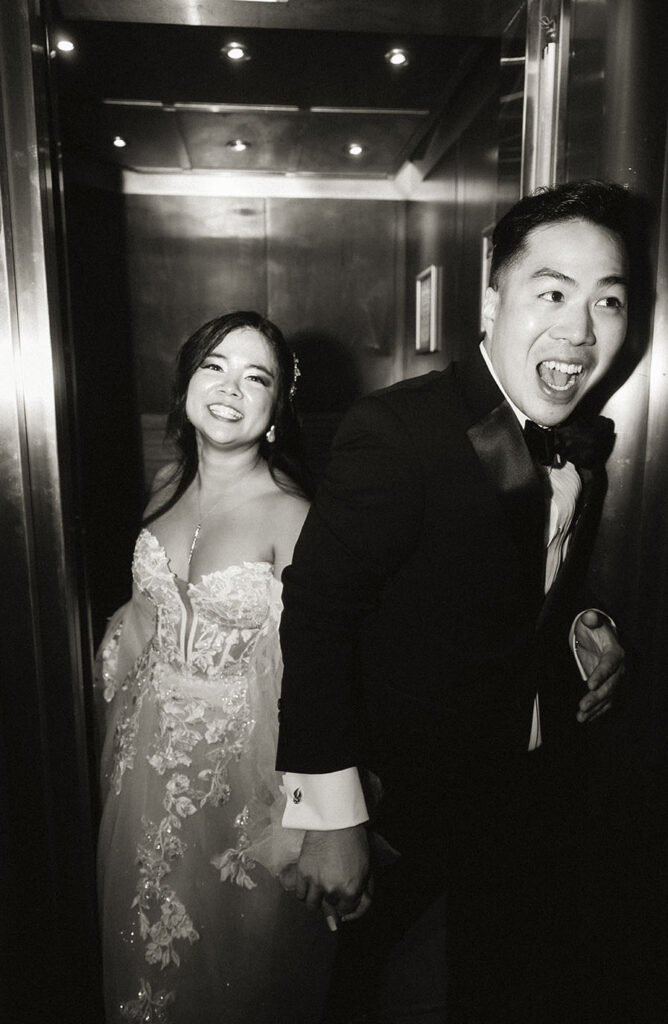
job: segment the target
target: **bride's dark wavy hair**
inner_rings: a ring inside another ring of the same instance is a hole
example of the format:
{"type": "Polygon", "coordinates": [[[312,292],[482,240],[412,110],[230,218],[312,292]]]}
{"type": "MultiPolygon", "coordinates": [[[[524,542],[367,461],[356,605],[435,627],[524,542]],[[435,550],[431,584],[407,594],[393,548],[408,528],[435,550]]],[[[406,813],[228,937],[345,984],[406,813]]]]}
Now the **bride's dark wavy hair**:
{"type": "Polygon", "coordinates": [[[144,525],[148,525],[175,505],[195,478],[198,467],[198,453],[195,429],[186,416],[186,399],[191,378],[209,355],[230,332],[239,328],[251,328],[260,332],[272,349],[278,368],[277,396],[270,423],[274,424],[275,440],[270,444],[263,435],[260,441],[259,454],[266,462],[272,477],[283,490],[309,498],[313,492],[313,483],[303,458],[300,427],[293,401],[294,388],[296,381],[294,358],[280,329],[268,319],[255,311],[234,311],[210,320],[195,331],[182,346],[177,356],[172,405],[167,422],[166,438],[177,451],[177,461],[173,471],[161,484],[161,489],[174,487],[168,498],[145,518],[144,525]]]}

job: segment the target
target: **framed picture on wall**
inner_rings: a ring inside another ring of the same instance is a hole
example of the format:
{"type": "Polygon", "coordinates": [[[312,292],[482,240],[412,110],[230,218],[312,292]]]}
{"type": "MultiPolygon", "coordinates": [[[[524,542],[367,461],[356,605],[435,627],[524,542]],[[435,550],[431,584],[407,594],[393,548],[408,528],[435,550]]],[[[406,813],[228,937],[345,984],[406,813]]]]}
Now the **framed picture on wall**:
{"type": "Polygon", "coordinates": [[[479,323],[480,331],[484,333],[483,312],[485,295],[489,282],[492,252],[492,236],[494,225],[490,225],[482,231],[481,238],[481,285],[480,292],[479,323]]]}
{"type": "Polygon", "coordinates": [[[440,324],[442,267],[431,265],[416,276],[416,310],[415,349],[417,353],[432,353],[438,351],[440,347],[440,324]]]}

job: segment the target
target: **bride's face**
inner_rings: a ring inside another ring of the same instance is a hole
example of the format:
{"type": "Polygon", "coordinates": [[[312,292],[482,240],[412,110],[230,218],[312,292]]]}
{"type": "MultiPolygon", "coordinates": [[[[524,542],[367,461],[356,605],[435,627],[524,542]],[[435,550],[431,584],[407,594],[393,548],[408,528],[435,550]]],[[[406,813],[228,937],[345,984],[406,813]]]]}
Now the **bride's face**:
{"type": "Polygon", "coordinates": [[[242,447],[257,444],[270,425],[278,391],[279,372],[277,362],[270,344],[259,331],[250,327],[240,327],[230,332],[203,361],[190,380],[186,400],[186,415],[198,434],[218,447],[242,447]]]}

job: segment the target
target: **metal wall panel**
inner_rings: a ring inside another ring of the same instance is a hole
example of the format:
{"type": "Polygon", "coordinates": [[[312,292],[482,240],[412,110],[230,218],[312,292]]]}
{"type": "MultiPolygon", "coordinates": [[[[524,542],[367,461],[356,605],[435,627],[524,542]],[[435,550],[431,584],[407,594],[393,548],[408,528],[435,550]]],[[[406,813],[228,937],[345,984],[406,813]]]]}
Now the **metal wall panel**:
{"type": "Polygon", "coordinates": [[[663,189],[656,284],[656,303],[653,322],[651,356],[646,362],[648,398],[647,425],[640,530],[640,556],[637,568],[635,592],[641,606],[634,625],[639,648],[648,652],[647,664],[652,684],[650,691],[650,728],[655,730],[653,740],[656,749],[652,753],[664,760],[668,757],[666,738],[668,727],[668,688],[665,683],[668,672],[668,631],[665,626],[668,613],[668,531],[666,523],[666,513],[668,502],[668,142],[665,153],[663,189]]]}
{"type": "Polygon", "coordinates": [[[140,413],[165,413],[169,406],[175,354],[183,341],[202,323],[226,310],[243,308],[265,310],[267,306],[264,199],[243,200],[193,196],[126,196],[125,200],[129,304],[132,344],[137,362],[138,401],[140,413]]]}
{"type": "MultiPolygon", "coordinates": [[[[267,242],[268,303],[271,313],[289,336],[328,338],[346,354],[360,379],[360,389],[367,391],[391,382],[398,337],[396,298],[398,230],[397,204],[391,202],[344,200],[287,200],[273,199],[268,201],[267,242]]],[[[320,387],[332,387],[332,382],[318,374],[320,387]]]]}
{"type": "MultiPolygon", "coordinates": [[[[483,236],[487,227],[494,222],[500,198],[498,178],[499,100],[500,77],[497,63],[494,77],[496,87],[488,91],[486,101],[429,179],[441,182],[443,187],[443,202],[409,204],[407,219],[407,303],[405,325],[405,350],[403,376],[410,376],[441,368],[470,350],[480,339],[480,308],[483,236]],[[415,276],[431,264],[442,266],[441,350],[433,354],[416,354],[415,349],[415,276]]],[[[508,190],[511,170],[505,168],[503,189],[508,190]]],[[[519,163],[515,186],[519,187],[519,163]]]]}
{"type": "Polygon", "coordinates": [[[298,392],[298,405],[303,417],[306,448],[316,475],[325,465],[331,440],[343,412],[357,395],[388,385],[400,376],[404,291],[404,209],[402,203],[353,200],[294,200],[272,199],[267,201],[267,241],[268,305],[270,314],[282,326],[299,356],[302,370],[298,392]]]}
{"type": "Polygon", "coordinates": [[[505,22],[512,12],[513,0],[469,0],[467,4],[430,0],[377,0],[296,0],[271,4],[246,4],[231,0],[173,0],[168,4],[163,0],[112,0],[59,0],[64,18],[153,22],[198,25],[215,25],[291,29],[305,29],[448,34],[454,35],[495,33],[505,22]]]}
{"type": "Polygon", "coordinates": [[[228,309],[245,308],[262,310],[278,323],[298,353],[303,367],[298,394],[307,432],[314,436],[314,460],[321,466],[324,447],[342,412],[358,394],[389,384],[401,376],[404,270],[404,203],[357,200],[227,199],[203,196],[125,196],[129,315],[138,386],[138,410],[145,432],[145,463],[153,472],[157,460],[166,456],[157,443],[158,419],[169,407],[174,358],[179,345],[203,321],[228,309]]]}
{"type": "Polygon", "coordinates": [[[64,348],[59,328],[53,203],[45,102],[45,41],[37,4],[19,1],[0,6],[0,94],[2,105],[0,172],[3,196],[0,272],[1,381],[0,438],[3,478],[0,512],[2,526],[0,628],[3,673],[0,682],[0,789],[3,795],[3,909],[8,922],[3,943],[3,1008],[13,1020],[94,1018],[99,1012],[91,816],[84,710],[82,647],[77,586],[76,531],[71,509],[64,348]]]}
{"type": "Polygon", "coordinates": [[[608,0],[604,3],[580,0],[572,4],[570,73],[568,83],[566,170],[567,178],[591,176],[622,182],[648,201],[654,212],[645,277],[645,296],[637,295],[627,342],[628,367],[619,378],[628,377],[604,409],[616,421],[617,441],[609,465],[610,486],[592,568],[593,582],[634,636],[639,637],[660,581],[638,574],[652,548],[661,548],[663,540],[643,526],[643,492],[654,487],[668,455],[668,438],[654,436],[649,450],[648,424],[654,402],[650,385],[652,368],[668,348],[668,337],[656,324],[652,333],[652,296],[666,287],[666,280],[657,279],[658,225],[665,163],[666,115],[666,10],[650,0],[608,0]]]}
{"type": "Polygon", "coordinates": [[[564,159],[563,150],[570,37],[570,0],[528,0],[526,19],[526,39],[522,174],[521,194],[527,194],[541,186],[553,184],[562,178],[564,159]]]}
{"type": "Polygon", "coordinates": [[[80,514],[91,617],[95,644],[102,638],[108,616],[129,598],[131,586],[130,562],[144,502],[134,360],[131,344],[123,198],[120,192],[69,183],[65,195],[72,345],[77,379],[75,402],[78,425],[81,469],[80,514]]]}

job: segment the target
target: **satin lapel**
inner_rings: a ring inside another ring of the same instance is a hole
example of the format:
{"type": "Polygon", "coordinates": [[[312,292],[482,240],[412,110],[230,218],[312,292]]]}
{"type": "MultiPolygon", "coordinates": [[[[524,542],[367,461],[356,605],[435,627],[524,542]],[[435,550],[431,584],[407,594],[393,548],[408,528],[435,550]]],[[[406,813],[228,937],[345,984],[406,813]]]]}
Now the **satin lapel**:
{"type": "Polygon", "coordinates": [[[471,422],[467,434],[477,456],[496,490],[504,512],[509,531],[521,557],[528,559],[531,574],[541,588],[544,577],[544,537],[546,510],[546,493],[525,444],[519,422],[492,378],[478,349],[474,353],[457,365],[457,373],[466,405],[471,415],[471,422]]]}
{"type": "Polygon", "coordinates": [[[522,432],[516,417],[506,402],[502,401],[481,420],[468,429],[467,434],[479,459],[496,488],[502,503],[510,532],[520,551],[537,552],[536,560],[542,569],[546,506],[545,492],[524,442],[522,432]]]}

